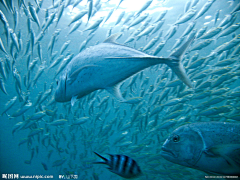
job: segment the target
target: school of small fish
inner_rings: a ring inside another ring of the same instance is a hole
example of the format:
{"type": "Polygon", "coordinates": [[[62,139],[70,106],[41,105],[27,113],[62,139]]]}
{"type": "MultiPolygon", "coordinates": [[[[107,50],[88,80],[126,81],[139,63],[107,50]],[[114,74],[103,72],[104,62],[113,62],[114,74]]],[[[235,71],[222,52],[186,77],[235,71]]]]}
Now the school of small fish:
{"type": "Polygon", "coordinates": [[[156,179],[201,179],[210,174],[219,175],[240,176],[240,25],[240,2],[236,0],[188,0],[184,1],[164,0],[146,0],[137,11],[128,11],[124,8],[132,0],[118,0],[117,4],[110,0],[0,0],[0,7],[0,115],[2,123],[12,123],[11,138],[18,139],[17,147],[24,150],[29,159],[22,161],[23,166],[33,167],[40,158],[41,171],[57,174],[71,175],[73,180],[76,174],[79,179],[117,179],[121,178],[156,179]],[[108,170],[103,169],[104,165],[108,166],[108,170]],[[225,9],[219,9],[223,3],[225,9]],[[177,13],[175,8],[182,10],[177,13]],[[169,16],[173,13],[179,16],[169,16]],[[104,161],[97,161],[100,157],[104,161]],[[107,153],[110,157],[104,158],[107,153]]]}

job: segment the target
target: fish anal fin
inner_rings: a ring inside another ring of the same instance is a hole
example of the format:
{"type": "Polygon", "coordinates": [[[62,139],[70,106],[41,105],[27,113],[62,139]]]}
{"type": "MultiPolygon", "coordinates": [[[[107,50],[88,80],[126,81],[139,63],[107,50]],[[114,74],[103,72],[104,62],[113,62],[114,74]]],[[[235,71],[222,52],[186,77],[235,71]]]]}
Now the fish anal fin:
{"type": "Polygon", "coordinates": [[[139,103],[143,98],[142,97],[138,97],[132,98],[127,100],[123,98],[121,93],[120,90],[120,84],[119,84],[115,85],[116,86],[106,88],[106,90],[116,98],[122,103],[135,104],[139,103]]]}
{"type": "Polygon", "coordinates": [[[77,94],[75,97],[74,95],[71,99],[71,106],[74,106],[75,102],[76,104],[77,98],[77,94]]]}
{"type": "Polygon", "coordinates": [[[120,32],[118,33],[116,33],[107,38],[104,42],[103,40],[103,43],[112,43],[116,44],[116,40],[123,34],[120,32]]]}
{"type": "Polygon", "coordinates": [[[122,96],[120,89],[120,83],[111,87],[107,87],[106,90],[116,98],[122,102],[126,101],[122,96]]]}

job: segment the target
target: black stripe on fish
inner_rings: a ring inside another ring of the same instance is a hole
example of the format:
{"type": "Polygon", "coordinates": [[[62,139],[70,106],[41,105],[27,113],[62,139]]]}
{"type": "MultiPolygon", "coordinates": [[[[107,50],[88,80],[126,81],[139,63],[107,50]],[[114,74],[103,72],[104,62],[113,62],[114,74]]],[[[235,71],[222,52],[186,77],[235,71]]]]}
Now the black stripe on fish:
{"type": "Polygon", "coordinates": [[[125,160],[123,164],[122,173],[126,174],[124,173],[126,173],[126,169],[129,161],[129,157],[128,156],[124,156],[125,158],[124,157],[125,160]]]}
{"type": "Polygon", "coordinates": [[[119,168],[121,156],[119,155],[115,155],[115,159],[114,157],[115,161],[115,166],[114,170],[118,172],[120,171],[118,170],[119,168]]]}
{"type": "Polygon", "coordinates": [[[114,156],[110,154],[109,153],[110,157],[110,160],[108,165],[109,165],[112,170],[113,168],[113,164],[114,166],[113,160],[114,162],[114,156]]]}
{"type": "Polygon", "coordinates": [[[128,165],[126,170],[126,174],[130,174],[130,170],[132,166],[133,161],[130,157],[128,163],[128,165]]]}
{"type": "Polygon", "coordinates": [[[124,174],[123,170],[123,166],[126,159],[127,158],[123,155],[120,155],[120,159],[119,168],[117,170],[118,173],[124,174]]]}

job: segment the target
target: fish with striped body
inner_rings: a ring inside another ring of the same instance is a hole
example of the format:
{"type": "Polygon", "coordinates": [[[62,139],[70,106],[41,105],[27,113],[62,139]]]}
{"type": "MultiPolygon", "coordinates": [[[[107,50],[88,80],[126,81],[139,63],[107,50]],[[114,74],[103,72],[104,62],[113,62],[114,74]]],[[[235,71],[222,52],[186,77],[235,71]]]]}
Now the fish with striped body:
{"type": "Polygon", "coordinates": [[[94,164],[104,164],[109,165],[109,167],[108,169],[112,172],[122,177],[127,178],[134,178],[140,176],[142,173],[139,166],[137,165],[136,161],[129,157],[124,155],[114,155],[108,154],[110,155],[110,159],[108,159],[102,156],[95,152],[94,153],[102,159],[105,161],[103,162],[94,162],[94,164]]]}

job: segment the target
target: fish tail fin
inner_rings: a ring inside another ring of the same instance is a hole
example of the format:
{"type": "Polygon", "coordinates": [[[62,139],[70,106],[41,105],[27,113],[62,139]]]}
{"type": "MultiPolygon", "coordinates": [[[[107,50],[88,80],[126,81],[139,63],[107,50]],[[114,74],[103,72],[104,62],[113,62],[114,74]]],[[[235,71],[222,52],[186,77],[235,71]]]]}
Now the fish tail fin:
{"type": "Polygon", "coordinates": [[[166,61],[166,63],[174,72],[178,77],[181,80],[188,86],[192,88],[193,87],[190,80],[187,75],[185,70],[181,62],[182,57],[189,46],[193,40],[194,38],[187,40],[180,48],[179,48],[175,51],[170,54],[168,58],[169,58],[169,61],[166,61]]]}
{"type": "Polygon", "coordinates": [[[93,162],[93,164],[107,164],[108,160],[108,159],[95,152],[94,152],[97,156],[104,160],[104,162],[93,162]]]}

